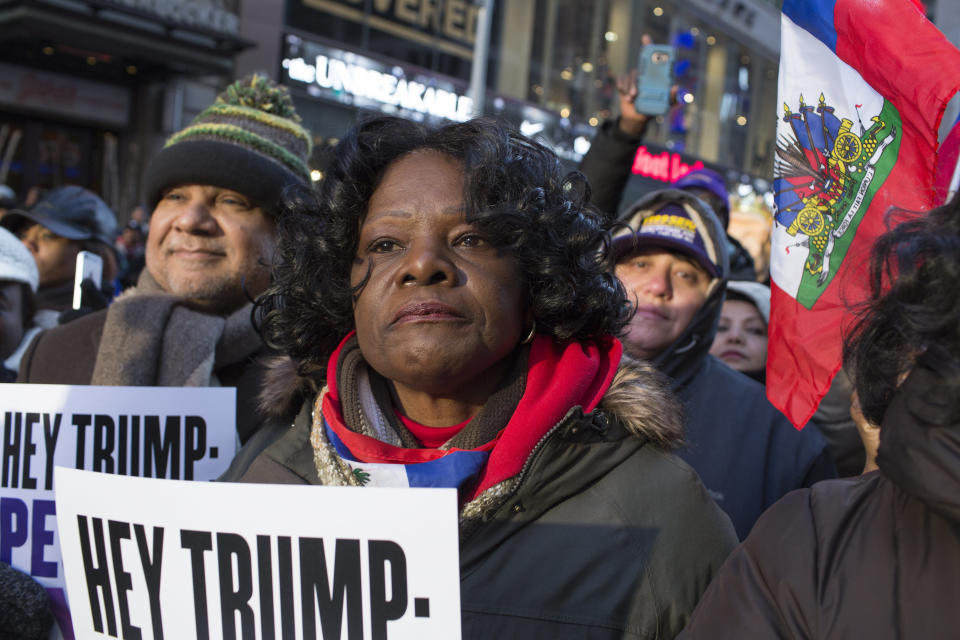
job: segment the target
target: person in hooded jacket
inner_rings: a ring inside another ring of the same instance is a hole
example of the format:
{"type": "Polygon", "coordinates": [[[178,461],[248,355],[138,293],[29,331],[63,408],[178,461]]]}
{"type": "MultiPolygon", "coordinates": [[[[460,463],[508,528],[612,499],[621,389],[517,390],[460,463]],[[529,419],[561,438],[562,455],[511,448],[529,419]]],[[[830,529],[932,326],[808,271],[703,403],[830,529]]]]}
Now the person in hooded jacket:
{"type": "Polygon", "coordinates": [[[616,272],[636,307],[624,339],[626,353],[649,362],[668,377],[682,402],[686,420],[685,445],[676,453],[696,470],[707,489],[732,520],[740,538],[744,538],[762,512],[788,492],[837,475],[820,433],[810,427],[799,431],[767,400],[764,386],[736,371],[709,354],[716,332],[728,278],[726,246],[721,225],[706,203],[684,191],[670,189],[653,192],[625,210],[621,217],[622,228],[615,234],[616,272]]]}
{"type": "MultiPolygon", "coordinates": [[[[726,295],[711,353],[727,365],[764,384],[767,349],[767,333],[770,311],[770,290],[767,285],[750,281],[729,280],[726,295]]],[[[851,410],[851,383],[842,368],[836,375],[826,395],[822,400],[809,425],[817,429],[823,437],[839,477],[859,475],[865,467],[866,453],[862,436],[871,432],[869,427],[861,427],[851,410]]]]}
{"type": "MultiPolygon", "coordinates": [[[[281,424],[272,442],[259,438],[248,443],[225,478],[248,482],[354,486],[432,486],[457,488],[460,506],[460,591],[463,638],[672,638],[687,621],[687,616],[735,539],[729,520],[708,496],[692,469],[666,451],[680,433],[680,408],[652,367],[625,359],[616,335],[630,314],[629,303],[611,269],[610,238],[604,218],[586,204],[588,189],[579,173],[564,177],[554,153],[495,122],[481,119],[434,129],[400,118],[380,117],[360,124],[339,142],[319,193],[301,192],[280,219],[273,286],[258,300],[264,337],[290,357],[297,370],[317,384],[292,425],[281,424]]],[[[278,379],[268,394],[283,405],[284,389],[301,389],[299,381],[278,379]]]]}
{"type": "Polygon", "coordinates": [[[710,353],[732,368],[765,385],[768,333],[770,309],[770,289],[766,285],[751,281],[730,280],[727,284],[725,301],[722,307],[720,319],[710,353]]]}
{"type": "Polygon", "coordinates": [[[844,366],[851,372],[863,417],[881,427],[876,470],[858,477],[829,481],[789,494],[765,513],[744,543],[732,555],[703,598],[682,638],[869,638],[873,640],[912,638],[935,639],[957,638],[960,625],[960,451],[960,297],[943,293],[954,289],[960,274],[960,197],[948,204],[897,226],[876,241],[871,261],[870,294],[844,347],[844,366]]]}

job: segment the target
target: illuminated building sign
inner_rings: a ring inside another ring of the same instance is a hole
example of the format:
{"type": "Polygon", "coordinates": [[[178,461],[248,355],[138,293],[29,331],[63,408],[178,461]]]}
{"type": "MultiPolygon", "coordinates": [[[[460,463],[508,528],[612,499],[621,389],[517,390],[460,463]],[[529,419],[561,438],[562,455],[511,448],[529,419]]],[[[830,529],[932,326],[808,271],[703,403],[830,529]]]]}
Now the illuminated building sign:
{"type": "Polygon", "coordinates": [[[332,16],[367,25],[376,30],[468,60],[472,60],[480,8],[480,4],[467,0],[293,0],[288,3],[293,18],[286,23],[319,33],[310,27],[311,22],[332,16]]]}
{"type": "Polygon", "coordinates": [[[640,146],[634,159],[632,170],[634,174],[668,183],[674,182],[691,171],[704,168],[703,162],[698,160],[690,164],[684,162],[681,154],[666,151],[656,154],[650,152],[646,146],[640,146]]]}
{"type": "Polygon", "coordinates": [[[0,105],[8,105],[21,110],[88,120],[115,127],[126,127],[129,122],[130,91],[125,88],[64,74],[54,73],[0,63],[0,105]]]}
{"type": "Polygon", "coordinates": [[[284,58],[281,63],[287,80],[306,85],[310,94],[349,104],[418,119],[428,116],[455,121],[465,121],[473,116],[473,101],[450,80],[394,65],[388,65],[355,53],[336,49],[304,40],[296,36],[287,35],[284,58]]]}

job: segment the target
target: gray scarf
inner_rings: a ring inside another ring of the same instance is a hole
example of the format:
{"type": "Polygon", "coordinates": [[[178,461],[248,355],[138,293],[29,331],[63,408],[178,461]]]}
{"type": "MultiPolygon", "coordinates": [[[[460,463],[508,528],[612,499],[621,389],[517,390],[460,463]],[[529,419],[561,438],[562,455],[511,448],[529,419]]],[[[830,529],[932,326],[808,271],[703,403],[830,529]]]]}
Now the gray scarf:
{"type": "Polygon", "coordinates": [[[122,295],[109,307],[91,381],[95,385],[154,386],[215,386],[219,384],[214,375],[216,369],[245,360],[262,347],[262,342],[251,322],[251,303],[227,316],[213,315],[190,308],[184,300],[164,292],[145,268],[135,287],[122,295]]]}

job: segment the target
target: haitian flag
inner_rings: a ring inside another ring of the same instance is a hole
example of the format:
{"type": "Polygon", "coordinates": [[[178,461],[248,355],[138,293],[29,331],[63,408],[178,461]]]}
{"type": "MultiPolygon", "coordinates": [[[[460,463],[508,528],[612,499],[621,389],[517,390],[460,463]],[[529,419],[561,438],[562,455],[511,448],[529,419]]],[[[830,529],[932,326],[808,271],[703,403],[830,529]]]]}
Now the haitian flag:
{"type": "Polygon", "coordinates": [[[772,297],[767,370],[768,397],[799,428],[808,422],[841,365],[843,331],[851,317],[848,309],[866,295],[866,265],[873,240],[886,229],[884,215],[892,206],[920,212],[938,205],[933,188],[937,153],[937,130],[948,100],[960,89],[960,54],[910,0],[784,0],[782,21],[776,157],[774,171],[775,209],[771,256],[772,297]]]}
{"type": "Polygon", "coordinates": [[[418,462],[396,463],[372,463],[359,461],[340,436],[350,432],[342,430],[339,434],[324,417],[323,424],[327,438],[342,461],[350,467],[361,486],[413,488],[420,487],[449,488],[459,489],[478,474],[489,457],[489,450],[472,450],[452,449],[447,454],[418,462]]]}

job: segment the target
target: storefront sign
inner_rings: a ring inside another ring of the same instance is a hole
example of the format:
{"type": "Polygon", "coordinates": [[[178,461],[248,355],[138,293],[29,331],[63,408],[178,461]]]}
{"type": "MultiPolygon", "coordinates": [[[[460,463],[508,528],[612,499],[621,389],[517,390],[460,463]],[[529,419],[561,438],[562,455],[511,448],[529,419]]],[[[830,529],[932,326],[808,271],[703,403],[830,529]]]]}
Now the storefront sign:
{"type": "Polygon", "coordinates": [[[128,124],[130,95],[127,89],[97,82],[0,63],[0,104],[26,111],[64,116],[72,120],[77,119],[100,123],[116,127],[124,127],[128,124]]]}
{"type": "Polygon", "coordinates": [[[374,28],[408,40],[431,46],[439,45],[442,50],[466,59],[472,58],[472,48],[475,40],[480,6],[470,0],[363,0],[300,0],[304,6],[357,22],[365,23],[374,28]]]}
{"type": "Polygon", "coordinates": [[[157,16],[163,20],[189,27],[207,29],[221,33],[232,35],[239,35],[239,16],[235,13],[217,7],[213,1],[169,0],[110,0],[112,4],[157,16]]]}
{"type": "Polygon", "coordinates": [[[380,639],[460,638],[459,572],[456,492],[452,489],[406,489],[181,482],[121,477],[57,468],[56,510],[72,619],[78,638],[273,638],[380,639]]]}
{"type": "Polygon", "coordinates": [[[691,171],[704,168],[703,161],[697,160],[691,163],[685,162],[680,154],[667,151],[663,151],[659,153],[653,153],[645,146],[641,146],[637,151],[632,168],[632,173],[645,177],[668,183],[674,182],[691,171]]]}
{"type": "MultiPolygon", "coordinates": [[[[312,96],[412,119],[436,118],[459,122],[466,121],[475,115],[473,100],[467,94],[465,84],[444,76],[429,73],[413,67],[382,62],[360,54],[288,34],[285,39],[284,57],[282,61],[283,77],[289,84],[303,88],[312,96]]],[[[589,147],[595,130],[585,123],[562,117],[557,113],[511,97],[488,92],[485,113],[514,124],[521,132],[553,150],[559,157],[573,165],[578,164],[589,147]]]]}
{"type": "Polygon", "coordinates": [[[311,93],[328,99],[405,116],[417,114],[455,121],[464,121],[473,116],[473,100],[461,92],[448,80],[405,69],[397,65],[389,66],[364,56],[302,40],[294,35],[286,38],[286,52],[281,64],[288,80],[307,85],[311,93]]]}

